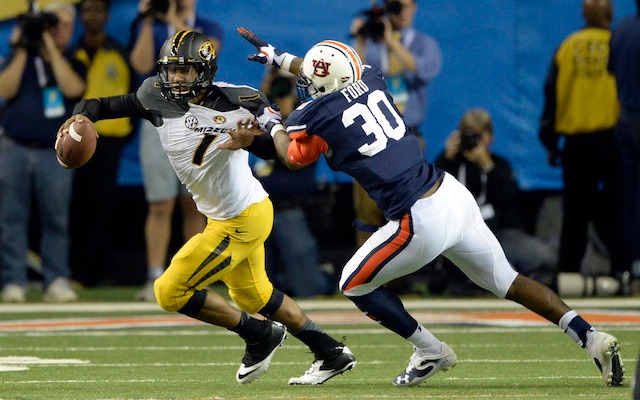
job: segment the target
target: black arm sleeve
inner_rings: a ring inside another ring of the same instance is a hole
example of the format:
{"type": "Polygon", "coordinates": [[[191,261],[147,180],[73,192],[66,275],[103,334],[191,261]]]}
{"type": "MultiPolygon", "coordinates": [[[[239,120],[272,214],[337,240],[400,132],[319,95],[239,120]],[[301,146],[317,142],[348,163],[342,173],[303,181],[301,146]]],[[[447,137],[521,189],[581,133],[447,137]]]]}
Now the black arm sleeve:
{"type": "Polygon", "coordinates": [[[274,143],[272,137],[268,134],[263,134],[255,136],[251,145],[245,149],[258,157],[264,159],[277,159],[278,157],[276,152],[274,143]]]}
{"type": "Polygon", "coordinates": [[[144,108],[134,92],[129,94],[102,98],[83,99],[74,107],[73,114],[83,114],[93,122],[104,119],[111,119],[125,117],[143,118],[151,121],[152,117],[152,113],[144,108]]]}

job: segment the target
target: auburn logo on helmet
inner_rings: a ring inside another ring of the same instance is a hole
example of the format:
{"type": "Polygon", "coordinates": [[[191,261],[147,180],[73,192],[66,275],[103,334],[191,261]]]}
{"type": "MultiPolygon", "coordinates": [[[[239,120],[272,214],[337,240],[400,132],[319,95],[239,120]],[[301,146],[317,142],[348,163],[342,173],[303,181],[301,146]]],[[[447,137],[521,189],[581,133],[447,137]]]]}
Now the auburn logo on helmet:
{"type": "Polygon", "coordinates": [[[319,60],[313,60],[314,71],[314,75],[320,77],[325,77],[329,75],[329,68],[331,64],[332,63],[326,62],[322,59],[319,60]]]}

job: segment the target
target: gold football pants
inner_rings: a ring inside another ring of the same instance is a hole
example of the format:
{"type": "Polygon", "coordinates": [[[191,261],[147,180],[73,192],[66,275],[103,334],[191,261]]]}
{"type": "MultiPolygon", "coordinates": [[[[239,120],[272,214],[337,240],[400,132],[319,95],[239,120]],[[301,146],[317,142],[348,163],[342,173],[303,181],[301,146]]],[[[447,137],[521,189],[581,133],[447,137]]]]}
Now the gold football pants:
{"type": "Polygon", "coordinates": [[[243,310],[249,313],[255,313],[266,305],[273,291],[273,286],[266,275],[264,243],[270,233],[273,223],[273,207],[270,199],[266,198],[262,202],[251,205],[234,218],[223,221],[209,219],[203,232],[195,235],[176,253],[166,271],[155,282],[154,288],[157,301],[162,308],[169,311],[178,311],[183,308],[195,291],[203,289],[217,281],[221,281],[226,284],[231,299],[243,310]]]}

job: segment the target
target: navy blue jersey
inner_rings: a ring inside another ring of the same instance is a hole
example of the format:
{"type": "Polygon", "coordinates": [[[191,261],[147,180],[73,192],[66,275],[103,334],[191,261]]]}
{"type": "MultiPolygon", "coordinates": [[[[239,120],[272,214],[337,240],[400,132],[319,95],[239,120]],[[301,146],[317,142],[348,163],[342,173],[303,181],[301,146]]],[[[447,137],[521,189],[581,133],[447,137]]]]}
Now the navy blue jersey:
{"type": "Polygon", "coordinates": [[[316,135],[326,141],[330,148],[324,153],[328,164],[332,170],[345,172],[359,182],[382,211],[387,219],[398,219],[407,212],[411,207],[442,175],[443,171],[425,161],[417,137],[407,133],[407,126],[386,90],[386,84],[378,69],[365,66],[362,79],[337,92],[303,104],[288,117],[287,130],[289,134],[298,134],[316,135]]]}

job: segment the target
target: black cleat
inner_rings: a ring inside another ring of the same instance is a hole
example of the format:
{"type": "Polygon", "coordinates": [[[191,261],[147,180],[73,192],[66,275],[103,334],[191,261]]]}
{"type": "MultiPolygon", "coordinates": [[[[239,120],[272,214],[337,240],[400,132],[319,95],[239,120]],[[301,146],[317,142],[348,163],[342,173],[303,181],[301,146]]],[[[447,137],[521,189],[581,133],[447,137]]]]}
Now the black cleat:
{"type": "Polygon", "coordinates": [[[257,342],[251,344],[247,343],[245,354],[242,360],[242,363],[237,372],[236,377],[237,381],[243,384],[251,382],[257,379],[267,370],[274,355],[277,349],[285,339],[287,335],[287,330],[285,326],[277,322],[271,322],[270,332],[264,336],[257,342]]]}

